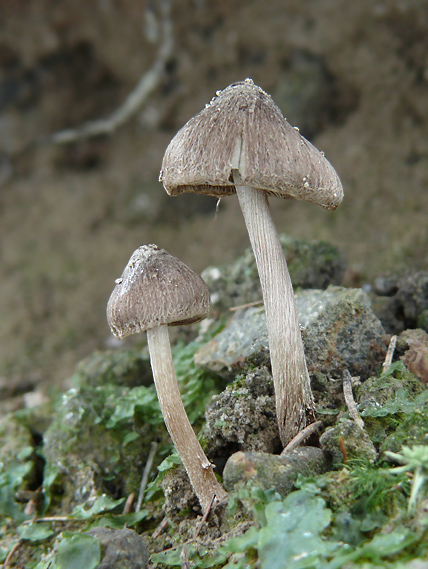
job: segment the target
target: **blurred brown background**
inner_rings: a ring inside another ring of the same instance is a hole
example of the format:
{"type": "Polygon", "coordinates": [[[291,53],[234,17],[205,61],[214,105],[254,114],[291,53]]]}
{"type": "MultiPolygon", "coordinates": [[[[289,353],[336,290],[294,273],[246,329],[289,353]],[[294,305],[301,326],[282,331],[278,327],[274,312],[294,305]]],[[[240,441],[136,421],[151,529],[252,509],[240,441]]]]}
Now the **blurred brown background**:
{"type": "Polygon", "coordinates": [[[358,0],[174,0],[168,17],[166,0],[10,0],[0,3],[0,376],[9,381],[62,384],[70,375],[76,362],[95,349],[108,346],[110,336],[105,317],[105,306],[113,285],[134,249],[144,243],[157,243],[201,272],[208,265],[229,263],[250,244],[235,197],[224,199],[215,215],[216,200],[195,196],[169,198],[157,180],[164,150],[174,133],[209,101],[218,89],[249,77],[271,94],[291,124],[295,125],[331,160],[343,182],[346,199],[335,213],[326,212],[311,204],[271,200],[278,231],[309,239],[327,239],[341,248],[349,262],[346,284],[359,286],[384,273],[427,268],[428,228],[428,5],[426,0],[358,0]],[[63,145],[40,142],[53,133],[112,115],[157,61],[153,90],[129,119],[111,133],[63,145]]]}

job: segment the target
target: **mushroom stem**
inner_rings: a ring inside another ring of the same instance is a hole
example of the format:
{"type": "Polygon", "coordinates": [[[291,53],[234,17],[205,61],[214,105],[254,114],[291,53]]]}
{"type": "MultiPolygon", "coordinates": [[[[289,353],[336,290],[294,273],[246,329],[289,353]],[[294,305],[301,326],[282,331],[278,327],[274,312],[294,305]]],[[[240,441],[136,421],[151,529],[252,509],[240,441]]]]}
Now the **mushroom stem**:
{"type": "Polygon", "coordinates": [[[259,273],[265,308],[272,372],[274,383],[278,426],[281,440],[284,446],[302,429],[314,420],[314,405],[304,351],[293,290],[283,250],[270,213],[268,200],[264,192],[251,187],[239,185],[240,179],[238,172],[234,170],[234,181],[241,209],[244,217],[259,273]]]}
{"type": "Polygon", "coordinates": [[[147,330],[147,338],[154,381],[160,405],[166,426],[178,453],[187,472],[193,488],[200,502],[204,514],[212,503],[213,494],[219,503],[227,497],[227,493],[218,482],[213,472],[213,466],[207,458],[195,434],[185,411],[178,386],[171,352],[168,329],[167,325],[162,325],[147,330]]]}

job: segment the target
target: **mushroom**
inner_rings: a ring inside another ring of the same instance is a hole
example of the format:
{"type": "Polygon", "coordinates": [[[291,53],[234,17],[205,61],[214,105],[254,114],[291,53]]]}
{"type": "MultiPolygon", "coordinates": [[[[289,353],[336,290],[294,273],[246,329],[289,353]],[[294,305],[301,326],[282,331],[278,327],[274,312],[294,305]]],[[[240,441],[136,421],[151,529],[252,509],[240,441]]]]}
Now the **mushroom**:
{"type": "Polygon", "coordinates": [[[329,210],[334,210],[343,198],[342,185],[334,169],[321,152],[299,134],[298,129],[291,127],[267,93],[248,79],[243,82],[236,83],[219,92],[202,111],[186,123],[173,138],[166,150],[159,179],[169,194],[174,196],[187,192],[200,193],[220,197],[236,193],[242,210],[258,269],[264,301],[275,392],[277,417],[281,440],[284,446],[303,428],[315,419],[315,411],[291,281],[283,251],[269,209],[268,196],[311,201],[329,210]]]}
{"type": "Polygon", "coordinates": [[[214,499],[219,502],[225,499],[227,494],[215,477],[212,465],[207,458],[192,428],[183,405],[177,381],[171,353],[168,326],[181,325],[197,322],[206,317],[210,309],[209,292],[202,278],[182,262],[155,245],[143,245],[133,253],[121,277],[116,280],[116,285],[107,304],[107,319],[113,334],[120,339],[130,335],[146,331],[154,382],[166,426],[189,477],[192,486],[200,502],[203,512],[208,510],[214,499]]]}

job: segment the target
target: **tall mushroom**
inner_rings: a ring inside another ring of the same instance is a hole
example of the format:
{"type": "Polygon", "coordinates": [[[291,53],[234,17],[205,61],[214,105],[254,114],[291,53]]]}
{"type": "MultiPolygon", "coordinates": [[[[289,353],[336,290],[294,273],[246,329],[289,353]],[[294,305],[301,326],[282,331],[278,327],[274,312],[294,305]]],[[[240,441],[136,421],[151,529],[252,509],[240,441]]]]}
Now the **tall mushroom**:
{"type": "Polygon", "coordinates": [[[268,196],[311,201],[333,211],[343,199],[342,185],[334,169],[321,152],[299,134],[298,130],[290,126],[268,94],[248,79],[221,90],[202,111],[186,123],[173,138],[164,155],[160,177],[167,192],[173,196],[187,192],[200,193],[220,197],[236,193],[243,213],[258,268],[265,307],[278,423],[281,440],[285,446],[303,428],[314,419],[314,405],[305,358],[293,292],[286,262],[269,209],[268,196]]]}
{"type": "Polygon", "coordinates": [[[121,277],[116,280],[116,285],[107,304],[107,319],[113,334],[120,339],[130,335],[146,331],[153,375],[158,397],[166,426],[185,468],[203,511],[207,511],[214,497],[219,502],[225,499],[227,494],[217,480],[213,472],[213,466],[207,458],[192,428],[183,405],[177,382],[170,346],[168,326],[182,325],[200,321],[207,316],[210,307],[209,292],[202,278],[182,262],[155,245],[143,245],[133,253],[121,277]]]}

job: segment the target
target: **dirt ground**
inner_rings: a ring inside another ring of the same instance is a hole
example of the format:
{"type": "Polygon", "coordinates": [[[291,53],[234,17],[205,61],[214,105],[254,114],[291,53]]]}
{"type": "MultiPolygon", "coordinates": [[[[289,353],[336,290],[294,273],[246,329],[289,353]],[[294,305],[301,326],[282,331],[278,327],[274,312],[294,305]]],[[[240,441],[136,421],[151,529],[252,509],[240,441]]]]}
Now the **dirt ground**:
{"type": "Polygon", "coordinates": [[[2,3],[0,13],[0,373],[4,385],[66,385],[75,363],[94,350],[111,344],[104,308],[114,284],[134,249],[144,243],[157,243],[201,272],[207,265],[228,263],[250,243],[235,198],[225,198],[216,212],[216,200],[195,196],[169,198],[157,180],[164,150],[174,133],[209,101],[218,89],[249,77],[271,94],[289,121],[326,154],[342,179],[346,198],[335,213],[326,212],[311,204],[274,200],[272,207],[278,230],[298,237],[328,240],[342,248],[349,265],[347,285],[367,284],[380,274],[426,268],[428,257],[428,8],[426,0],[349,1],[345,0],[175,0],[172,7],[173,48],[157,86],[138,112],[112,134],[61,146],[53,144],[31,145],[41,137],[109,115],[118,108],[156,58],[161,30],[160,1],[124,0],[16,0],[2,3]]]}

